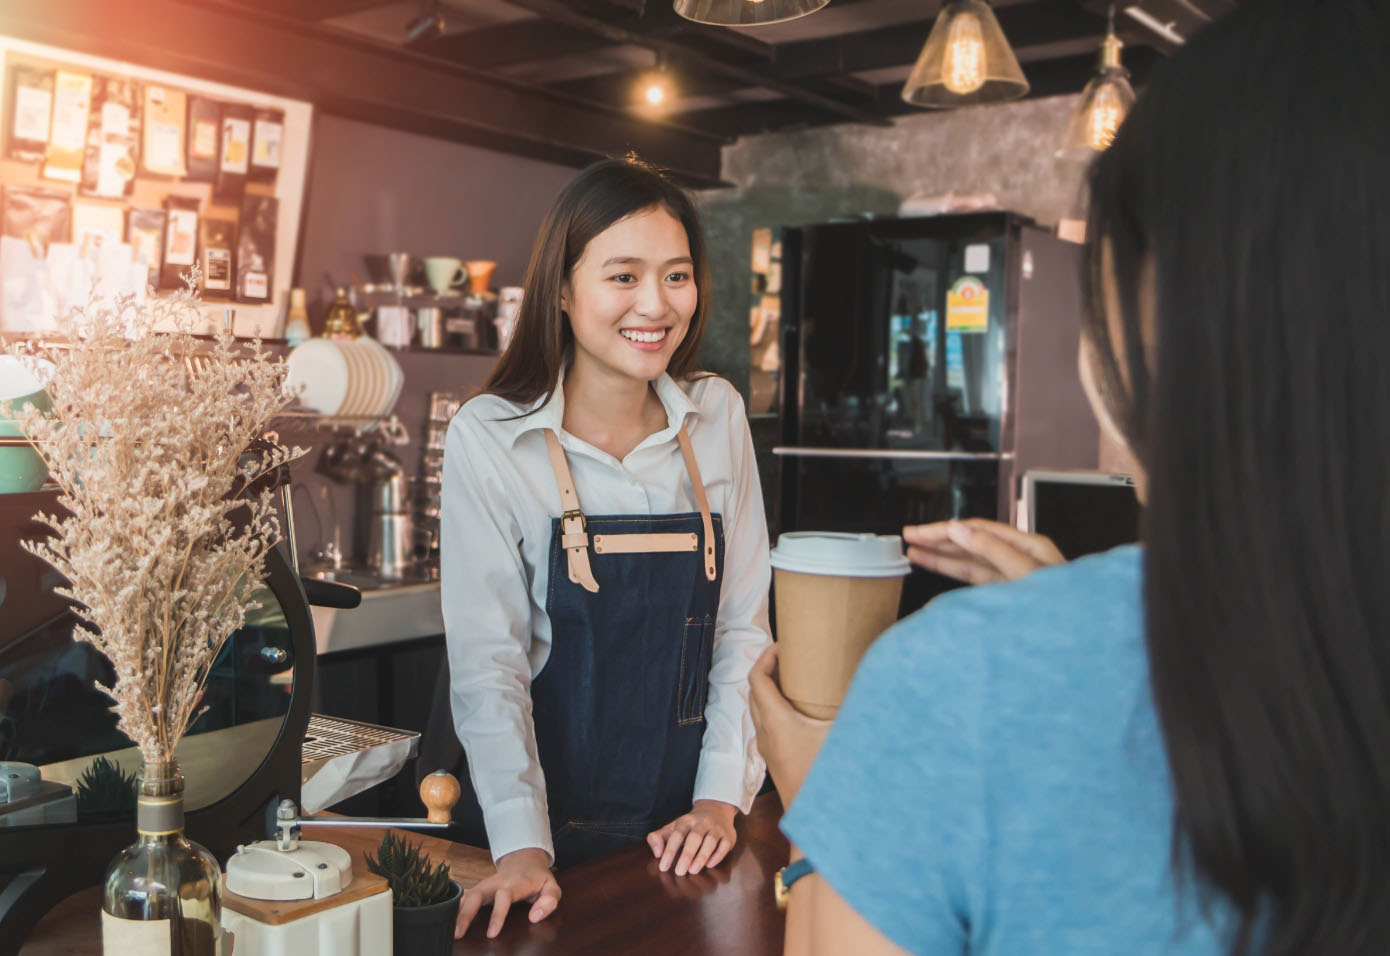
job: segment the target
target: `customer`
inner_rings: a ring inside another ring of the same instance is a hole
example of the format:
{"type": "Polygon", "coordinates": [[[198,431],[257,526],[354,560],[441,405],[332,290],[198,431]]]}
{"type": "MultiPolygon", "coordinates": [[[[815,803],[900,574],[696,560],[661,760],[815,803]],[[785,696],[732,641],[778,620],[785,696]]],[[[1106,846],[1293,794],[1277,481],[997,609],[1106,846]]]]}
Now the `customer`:
{"type": "Polygon", "coordinates": [[[1390,2],[1267,0],[1242,6],[1198,35],[1159,69],[1094,172],[1090,241],[1098,296],[1082,355],[1100,418],[1118,425],[1147,471],[1146,542],[1004,583],[948,594],[895,628],[871,650],[809,775],[821,726],[794,713],[775,687],[771,652],[754,671],[753,694],[762,750],[790,810],[782,826],[815,873],[791,883],[788,953],[1068,954],[1382,954],[1390,948],[1390,443],[1390,227],[1390,2]]]}

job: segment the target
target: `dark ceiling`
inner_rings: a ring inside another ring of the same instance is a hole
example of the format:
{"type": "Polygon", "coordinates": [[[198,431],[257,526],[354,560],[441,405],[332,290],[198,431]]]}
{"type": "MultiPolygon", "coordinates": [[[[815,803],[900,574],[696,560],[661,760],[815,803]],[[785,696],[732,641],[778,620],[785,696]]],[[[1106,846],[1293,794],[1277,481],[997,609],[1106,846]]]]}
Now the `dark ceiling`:
{"type": "MultiPolygon", "coordinates": [[[[941,0],[834,0],[814,14],[780,24],[738,28],[697,25],[674,14],[670,0],[445,0],[443,35],[415,46],[407,46],[407,26],[431,0],[46,0],[42,3],[0,4],[0,32],[307,100],[325,112],[576,166],[632,149],[696,186],[718,183],[721,147],[743,135],[840,123],[890,125],[895,117],[921,111],[902,102],[899,93],[941,7],[941,0]],[[642,113],[635,102],[638,81],[660,58],[679,92],[661,115],[642,113]]],[[[1032,87],[1030,97],[1079,92],[1093,72],[1105,25],[1106,0],[993,0],[992,5],[1032,87]]],[[[1116,27],[1127,44],[1123,59],[1137,83],[1179,42],[1233,5],[1235,0],[1129,0],[1120,4],[1116,27]]]]}
{"type": "MultiPolygon", "coordinates": [[[[817,13],[784,23],[733,29],[692,23],[674,14],[669,0],[449,0],[442,7],[447,33],[416,48],[425,54],[663,122],[728,139],[752,133],[847,122],[885,124],[896,116],[920,111],[902,102],[899,92],[941,6],[940,0],[834,0],[817,13]],[[643,79],[657,65],[659,57],[679,94],[660,116],[643,113],[638,94],[643,79]]],[[[1031,84],[1030,97],[1080,91],[1092,73],[1105,27],[1105,0],[992,0],[999,20],[1031,84]]],[[[1118,29],[1128,46],[1125,63],[1140,84],[1158,58],[1174,48],[1170,41],[1123,10],[1130,5],[1184,37],[1232,4],[1233,0],[1144,0],[1120,7],[1118,29]]],[[[377,0],[237,0],[254,6],[272,2],[279,10],[377,38],[404,41],[406,22],[419,13],[417,0],[384,4],[377,0]]]]}

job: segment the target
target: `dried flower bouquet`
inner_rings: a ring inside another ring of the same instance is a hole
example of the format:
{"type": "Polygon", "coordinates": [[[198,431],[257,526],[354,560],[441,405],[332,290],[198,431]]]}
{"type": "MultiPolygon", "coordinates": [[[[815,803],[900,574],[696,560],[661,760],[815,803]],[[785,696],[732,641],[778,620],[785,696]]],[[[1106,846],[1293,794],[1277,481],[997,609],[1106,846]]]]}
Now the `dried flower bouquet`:
{"type": "Polygon", "coordinates": [[[146,763],[173,760],[176,746],[194,719],[211,666],[228,638],[259,605],[253,596],[263,576],[265,555],[281,538],[268,484],[255,482],[304,451],[260,438],[288,401],[285,364],[256,343],[239,342],[228,330],[203,340],[192,333],[205,324],[191,288],[167,298],[94,300],[61,321],[63,341],[11,345],[21,360],[52,362],[51,413],[29,405],[12,413],[47,465],[67,515],[36,514],[53,535],[22,546],[57,569],[69,583],[57,592],[72,601],[85,626],[74,629],[74,638],[90,642],[112,662],[117,679],[109,692],[120,729],[138,748],[146,763]]]}

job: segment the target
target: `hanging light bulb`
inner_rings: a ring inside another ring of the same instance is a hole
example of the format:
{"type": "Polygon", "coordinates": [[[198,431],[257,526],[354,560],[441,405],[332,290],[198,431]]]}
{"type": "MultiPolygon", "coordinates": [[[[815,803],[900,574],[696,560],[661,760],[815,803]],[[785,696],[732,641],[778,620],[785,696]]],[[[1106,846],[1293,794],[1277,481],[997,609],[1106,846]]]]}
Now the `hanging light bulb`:
{"type": "Polygon", "coordinates": [[[1110,11],[1107,35],[1102,45],[1098,71],[1084,89],[1079,103],[1068,123],[1056,153],[1060,157],[1083,159],[1108,148],[1136,98],[1121,60],[1122,43],[1114,33],[1114,7],[1110,11]]]}
{"type": "Polygon", "coordinates": [[[666,110],[676,98],[676,89],[670,73],[667,71],[664,58],[658,53],[656,66],[641,77],[634,94],[640,111],[650,113],[660,113],[666,110]]]}
{"type": "Polygon", "coordinates": [[[945,108],[1016,99],[1026,94],[1029,86],[991,8],[982,0],[950,0],[940,12],[901,94],[904,101],[915,106],[945,108]]]}
{"type": "Polygon", "coordinates": [[[985,81],[984,61],[985,57],[983,34],[979,19],[973,13],[963,12],[952,20],[946,46],[943,67],[943,83],[949,91],[958,95],[971,93],[983,86],[985,81]]]}
{"type": "Polygon", "coordinates": [[[773,23],[793,19],[813,13],[825,6],[830,0],[674,0],[672,6],[676,13],[689,20],[708,24],[741,26],[773,23]]]}

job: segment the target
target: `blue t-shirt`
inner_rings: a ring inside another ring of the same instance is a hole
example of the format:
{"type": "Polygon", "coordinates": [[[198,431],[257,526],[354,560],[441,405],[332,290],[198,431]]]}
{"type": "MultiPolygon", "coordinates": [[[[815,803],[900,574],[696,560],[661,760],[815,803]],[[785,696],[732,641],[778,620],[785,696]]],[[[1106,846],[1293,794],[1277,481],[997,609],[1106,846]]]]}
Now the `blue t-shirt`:
{"type": "Polygon", "coordinates": [[[867,654],[832,730],[782,828],[841,897],[897,945],[913,953],[1015,956],[1169,955],[1218,956],[1226,951],[1189,880],[1175,881],[1172,869],[1172,800],[1167,764],[1150,693],[1142,634],[1140,550],[1130,546],[1006,583],[951,592],[891,629],[867,654]]]}

